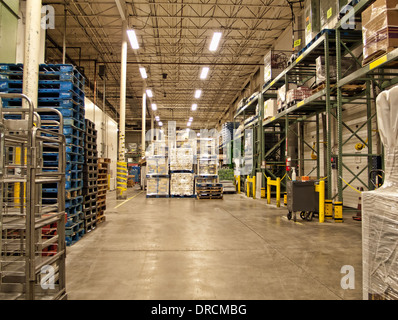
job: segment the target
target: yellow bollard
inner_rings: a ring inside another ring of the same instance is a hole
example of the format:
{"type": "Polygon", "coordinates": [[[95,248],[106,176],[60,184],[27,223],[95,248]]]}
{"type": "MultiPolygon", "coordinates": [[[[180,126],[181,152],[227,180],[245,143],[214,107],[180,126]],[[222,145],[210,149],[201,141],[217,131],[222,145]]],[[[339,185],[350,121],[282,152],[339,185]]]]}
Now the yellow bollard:
{"type": "Polygon", "coordinates": [[[333,205],[332,200],[325,200],[325,219],[328,220],[333,219],[333,205]]]}
{"type": "Polygon", "coordinates": [[[266,188],[261,188],[261,198],[266,198],[266,188]]]}
{"type": "Polygon", "coordinates": [[[323,180],[319,182],[319,183],[315,188],[316,192],[320,193],[319,194],[319,222],[322,223],[325,221],[325,183],[323,180]]]}
{"type": "Polygon", "coordinates": [[[256,199],[256,176],[253,176],[252,181],[252,187],[253,195],[253,199],[256,199]]]}
{"type": "Polygon", "coordinates": [[[280,196],[281,182],[280,184],[281,179],[278,177],[276,181],[276,189],[277,187],[276,193],[277,191],[276,197],[277,203],[277,207],[280,207],[280,196]]]}
{"type": "Polygon", "coordinates": [[[287,193],[284,193],[284,206],[287,206],[287,193]]]}
{"type": "Polygon", "coordinates": [[[271,179],[269,176],[267,179],[267,204],[270,204],[271,202],[271,179]]]}
{"type": "Polygon", "coordinates": [[[334,205],[334,218],[335,222],[343,222],[343,203],[341,202],[335,202],[334,205]]]}

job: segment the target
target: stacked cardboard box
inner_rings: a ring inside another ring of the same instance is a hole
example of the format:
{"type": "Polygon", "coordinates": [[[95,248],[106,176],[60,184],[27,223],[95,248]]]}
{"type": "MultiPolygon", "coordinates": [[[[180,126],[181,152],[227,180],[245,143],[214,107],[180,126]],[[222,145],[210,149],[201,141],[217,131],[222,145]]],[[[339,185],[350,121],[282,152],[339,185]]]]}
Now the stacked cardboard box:
{"type": "Polygon", "coordinates": [[[266,84],[277,77],[282,71],[286,68],[288,60],[288,56],[287,54],[283,52],[279,52],[272,50],[271,49],[264,57],[264,83],[266,84]]]}
{"type": "Polygon", "coordinates": [[[172,197],[182,197],[186,196],[190,197],[193,196],[194,188],[194,174],[189,172],[181,172],[175,173],[177,172],[172,172],[170,176],[170,193],[172,197]]]}
{"type": "Polygon", "coordinates": [[[374,59],[388,52],[392,49],[398,47],[398,0],[377,0],[362,13],[363,47],[363,64],[365,65],[374,59]]]}

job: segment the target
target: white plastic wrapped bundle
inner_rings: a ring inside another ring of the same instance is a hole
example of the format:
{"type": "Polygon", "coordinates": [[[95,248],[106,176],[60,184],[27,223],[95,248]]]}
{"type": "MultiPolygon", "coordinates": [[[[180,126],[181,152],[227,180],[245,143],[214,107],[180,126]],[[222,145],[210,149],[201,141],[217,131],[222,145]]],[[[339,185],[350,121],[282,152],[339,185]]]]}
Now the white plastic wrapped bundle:
{"type": "Polygon", "coordinates": [[[194,175],[191,173],[172,173],[170,179],[170,194],[176,196],[192,196],[194,191],[194,175]]]}
{"type": "Polygon", "coordinates": [[[364,299],[372,298],[383,299],[398,299],[398,107],[398,86],[383,92],[377,97],[377,112],[380,137],[385,149],[385,171],[384,184],[378,189],[374,191],[364,192],[362,195],[362,211],[363,279],[363,289],[364,299]]]}
{"type": "Polygon", "coordinates": [[[173,149],[170,153],[170,170],[173,171],[177,171],[186,170],[190,171],[193,170],[193,149],[191,148],[175,148],[177,149],[173,149]]]}

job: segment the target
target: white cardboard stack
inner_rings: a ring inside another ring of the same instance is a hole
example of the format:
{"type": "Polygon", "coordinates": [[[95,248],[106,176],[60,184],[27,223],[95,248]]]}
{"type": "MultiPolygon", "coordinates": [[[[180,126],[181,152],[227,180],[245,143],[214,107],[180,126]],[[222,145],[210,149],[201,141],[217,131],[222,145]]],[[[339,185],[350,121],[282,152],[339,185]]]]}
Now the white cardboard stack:
{"type": "Polygon", "coordinates": [[[398,86],[383,92],[377,97],[377,110],[378,124],[380,136],[385,149],[385,173],[383,186],[376,190],[362,193],[362,235],[363,257],[363,295],[364,299],[398,299],[398,107],[398,86]]]}

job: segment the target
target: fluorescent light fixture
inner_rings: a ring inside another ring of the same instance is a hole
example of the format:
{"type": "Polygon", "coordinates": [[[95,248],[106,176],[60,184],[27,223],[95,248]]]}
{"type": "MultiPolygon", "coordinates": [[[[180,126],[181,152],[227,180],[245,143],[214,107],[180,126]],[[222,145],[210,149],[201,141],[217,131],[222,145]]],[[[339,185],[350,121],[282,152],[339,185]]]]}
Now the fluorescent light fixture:
{"type": "Polygon", "coordinates": [[[193,121],[193,117],[190,117],[189,120],[189,122],[192,122],[193,121]]]}
{"type": "Polygon", "coordinates": [[[202,90],[196,90],[195,94],[195,98],[198,99],[199,99],[202,93],[202,90]]]}
{"type": "Polygon", "coordinates": [[[197,104],[193,104],[192,107],[192,111],[196,111],[197,109],[197,104]]]}
{"type": "Polygon", "coordinates": [[[147,89],[146,92],[149,98],[152,98],[153,97],[153,93],[152,93],[151,89],[147,89]]]}
{"type": "Polygon", "coordinates": [[[132,30],[127,30],[128,38],[129,38],[132,49],[139,49],[139,46],[137,37],[135,31],[131,29],[132,30]]]}
{"type": "Polygon", "coordinates": [[[200,137],[200,133],[197,133],[197,137],[200,137]]]}
{"type": "Polygon", "coordinates": [[[188,122],[187,125],[189,128],[191,126],[191,122],[188,122]]]}
{"type": "Polygon", "coordinates": [[[156,116],[155,119],[158,123],[160,121],[160,117],[158,116],[156,116]]]}
{"type": "Polygon", "coordinates": [[[202,70],[200,77],[200,79],[206,79],[209,71],[209,67],[203,67],[202,70]]]}
{"type": "Polygon", "coordinates": [[[163,125],[163,123],[162,122],[158,122],[158,124],[161,128],[163,125]]]}
{"type": "Polygon", "coordinates": [[[157,105],[156,104],[152,104],[152,106],[151,106],[153,111],[156,111],[157,109],[157,105]]]}
{"type": "Polygon", "coordinates": [[[146,69],[144,67],[140,67],[139,69],[142,77],[144,79],[148,78],[147,77],[146,69]]]}
{"type": "Polygon", "coordinates": [[[221,32],[215,32],[213,35],[213,36],[209,49],[211,51],[216,51],[218,47],[222,34],[221,32]]]}

